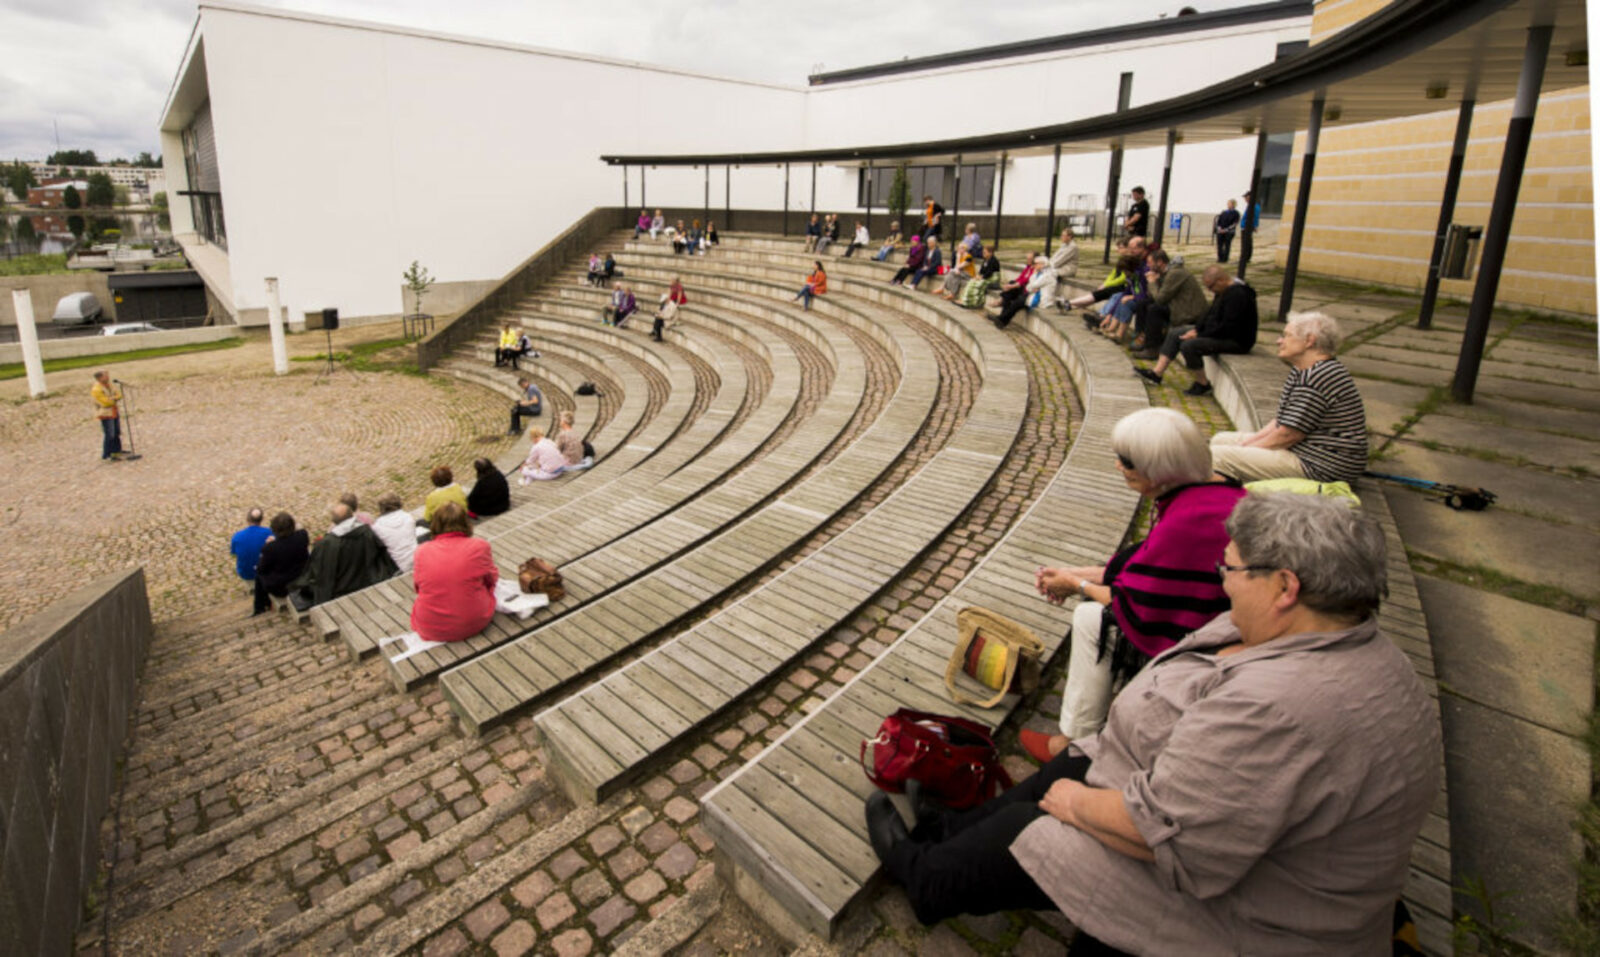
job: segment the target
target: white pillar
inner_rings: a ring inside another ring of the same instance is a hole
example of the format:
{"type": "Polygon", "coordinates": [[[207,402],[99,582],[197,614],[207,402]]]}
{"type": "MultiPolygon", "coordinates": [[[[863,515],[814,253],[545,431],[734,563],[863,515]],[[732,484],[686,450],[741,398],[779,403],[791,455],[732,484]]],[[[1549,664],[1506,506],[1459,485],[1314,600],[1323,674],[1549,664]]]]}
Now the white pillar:
{"type": "Polygon", "coordinates": [[[275,375],[285,375],[288,371],[288,364],[282,308],[280,302],[277,277],[269,277],[265,280],[269,314],[269,326],[275,375]]]}
{"type": "Polygon", "coordinates": [[[12,292],[14,310],[30,396],[35,398],[43,396],[46,391],[46,383],[36,329],[30,289],[16,289],[12,292]]]}

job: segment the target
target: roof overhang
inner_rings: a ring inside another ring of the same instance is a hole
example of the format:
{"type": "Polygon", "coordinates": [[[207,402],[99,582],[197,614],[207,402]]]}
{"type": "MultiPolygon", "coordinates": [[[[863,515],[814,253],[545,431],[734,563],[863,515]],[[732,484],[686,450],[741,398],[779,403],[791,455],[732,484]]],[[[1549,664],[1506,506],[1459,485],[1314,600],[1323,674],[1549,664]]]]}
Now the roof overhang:
{"type": "Polygon", "coordinates": [[[779,152],[684,155],[602,155],[606,164],[662,166],[795,163],[858,165],[914,159],[935,161],[958,156],[969,162],[1006,153],[1013,156],[1046,154],[1059,145],[1063,152],[1082,153],[1164,146],[1169,129],[1186,143],[1234,139],[1261,131],[1290,132],[1306,128],[1311,104],[1320,94],[1325,100],[1324,127],[1331,128],[1436,112],[1456,106],[1464,97],[1487,103],[1512,98],[1521,69],[1528,27],[1553,25],[1554,37],[1543,89],[1578,87],[1588,83],[1586,15],[1584,0],[1399,0],[1305,52],[1190,93],[1126,110],[1056,125],[955,139],[779,152]]]}

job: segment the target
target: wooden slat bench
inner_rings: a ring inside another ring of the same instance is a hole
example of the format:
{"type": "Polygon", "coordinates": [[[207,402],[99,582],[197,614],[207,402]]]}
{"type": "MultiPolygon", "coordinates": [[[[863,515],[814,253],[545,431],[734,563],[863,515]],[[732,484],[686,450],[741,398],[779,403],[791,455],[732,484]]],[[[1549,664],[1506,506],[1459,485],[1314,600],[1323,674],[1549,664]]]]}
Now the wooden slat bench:
{"type": "Polygon", "coordinates": [[[971,604],[997,608],[1034,629],[1054,655],[1070,622],[1070,608],[1052,606],[1033,593],[1032,571],[1042,563],[1102,561],[1120,546],[1137,511],[1138,497],[1118,483],[1110,466],[1109,433],[1117,419],[1149,404],[1144,388],[1129,377],[1097,374],[1090,366],[1110,364],[1118,351],[1107,342],[1057,319],[1027,315],[1017,320],[1059,352],[1086,409],[1068,456],[1045,492],[952,592],[837,693],[702,799],[703,822],[717,843],[721,866],[737,872],[732,883],[773,925],[793,936],[815,933],[827,938],[871,887],[879,868],[866,836],[862,804],[872,789],[858,765],[859,742],[872,736],[884,716],[903,706],[967,715],[993,726],[1003,722],[1017,702],[1012,695],[990,710],[954,705],[943,688],[944,665],[956,639],[956,611],[971,604]]]}

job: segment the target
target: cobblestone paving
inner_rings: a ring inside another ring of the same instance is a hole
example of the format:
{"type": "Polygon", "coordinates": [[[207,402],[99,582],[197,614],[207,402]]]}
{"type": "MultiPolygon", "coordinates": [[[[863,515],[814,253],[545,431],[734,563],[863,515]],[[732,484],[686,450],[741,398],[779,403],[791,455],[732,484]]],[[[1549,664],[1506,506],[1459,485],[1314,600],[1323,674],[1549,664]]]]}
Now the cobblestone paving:
{"type": "Polygon", "coordinates": [[[129,565],[144,564],[155,618],[174,617],[247,594],[247,586],[235,576],[227,542],[250,506],[288,511],[317,534],[327,526],[327,506],[346,489],[370,504],[384,491],[396,490],[410,507],[421,503],[432,464],[444,463],[469,476],[471,459],[504,451],[504,401],[483,390],[444,379],[342,370],[318,383],[314,367],[297,364],[290,376],[200,374],[152,380],[136,390],[133,430],[141,461],[100,462],[98,431],[87,400],[87,370],[63,392],[37,402],[0,403],[0,443],[6,461],[0,508],[8,552],[0,568],[0,630],[20,621],[83,582],[129,565]]]}

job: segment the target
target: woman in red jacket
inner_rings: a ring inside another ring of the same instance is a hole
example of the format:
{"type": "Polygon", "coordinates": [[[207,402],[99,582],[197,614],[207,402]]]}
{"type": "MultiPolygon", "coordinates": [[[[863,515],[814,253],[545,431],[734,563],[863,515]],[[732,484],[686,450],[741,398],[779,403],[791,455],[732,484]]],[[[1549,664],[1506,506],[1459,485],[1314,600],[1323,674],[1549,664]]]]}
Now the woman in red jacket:
{"type": "Polygon", "coordinates": [[[827,290],[827,276],[821,261],[814,261],[815,268],[813,273],[807,277],[804,285],[795,296],[795,301],[803,301],[804,308],[809,311],[814,296],[825,294],[827,290]]]}
{"type": "Polygon", "coordinates": [[[413,574],[417,598],[411,613],[411,626],[421,638],[431,641],[458,641],[476,635],[486,627],[495,612],[494,588],[499,578],[488,541],[474,538],[466,510],[454,503],[446,503],[436,511],[432,524],[433,538],[416,549],[413,574]]]}

